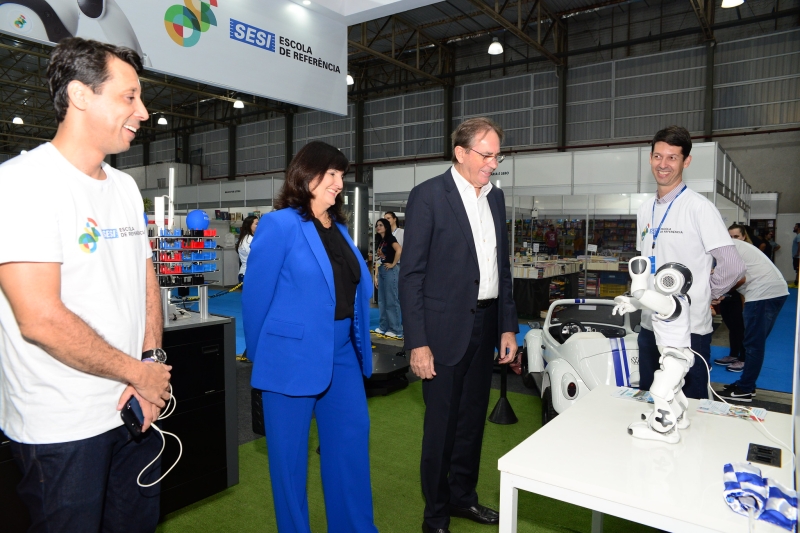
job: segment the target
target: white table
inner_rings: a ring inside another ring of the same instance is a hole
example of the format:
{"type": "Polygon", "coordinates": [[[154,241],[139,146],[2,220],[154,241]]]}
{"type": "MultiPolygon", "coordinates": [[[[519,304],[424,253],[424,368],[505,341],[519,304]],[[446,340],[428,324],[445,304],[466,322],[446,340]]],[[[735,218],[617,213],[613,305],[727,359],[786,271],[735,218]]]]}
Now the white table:
{"type": "MultiPolygon", "coordinates": [[[[640,414],[650,410],[650,404],[610,397],[616,386],[600,386],[498,460],[498,467],[501,472],[500,515],[500,533],[516,533],[518,490],[524,490],[593,510],[593,532],[602,531],[602,512],[661,529],[683,533],[718,531],[728,533],[747,532],[748,519],[730,510],[723,498],[723,464],[746,461],[749,442],[780,448],[757,422],[697,413],[697,400],[690,400],[689,412],[691,427],[681,432],[681,442],[673,445],[660,442],[635,439],[627,433],[627,425],[640,419],[640,414]]],[[[763,476],[772,478],[790,488],[795,488],[790,451],[782,450],[782,469],[758,464],[763,476]]],[[[791,416],[769,412],[764,423],[770,432],[786,444],[791,445],[791,416]]],[[[758,521],[757,531],[785,532],[782,528],[758,521]]]]}

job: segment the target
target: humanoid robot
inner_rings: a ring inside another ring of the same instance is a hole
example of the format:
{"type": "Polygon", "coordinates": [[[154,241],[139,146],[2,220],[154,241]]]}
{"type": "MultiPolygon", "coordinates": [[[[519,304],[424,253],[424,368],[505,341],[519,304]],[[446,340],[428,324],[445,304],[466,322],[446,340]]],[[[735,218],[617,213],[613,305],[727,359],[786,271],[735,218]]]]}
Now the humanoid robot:
{"type": "Polygon", "coordinates": [[[106,42],[131,48],[141,56],[145,66],[151,66],[149,59],[143,51],[134,31],[125,14],[114,0],[0,0],[0,28],[5,32],[18,34],[23,37],[56,43],[65,38],[75,36],[87,37],[79,29],[79,23],[82,16],[95,22],[103,34],[86,38],[97,38],[106,42]]]}
{"type": "Polygon", "coordinates": [[[650,393],[654,401],[653,409],[648,415],[642,414],[642,421],[631,424],[628,428],[629,434],[636,438],[676,443],[680,441],[679,430],[688,428],[690,423],[686,414],[688,402],[682,391],[685,376],[694,363],[694,354],[691,349],[690,324],[690,301],[687,293],[692,283],[692,274],[685,266],[678,263],[668,263],[659,268],[652,277],[655,290],[648,288],[648,281],[652,273],[650,258],[639,256],[629,261],[629,271],[632,281],[630,294],[615,297],[616,305],[612,313],[621,315],[641,308],[653,310],[653,329],[660,354],[660,369],[656,371],[650,393]]]}

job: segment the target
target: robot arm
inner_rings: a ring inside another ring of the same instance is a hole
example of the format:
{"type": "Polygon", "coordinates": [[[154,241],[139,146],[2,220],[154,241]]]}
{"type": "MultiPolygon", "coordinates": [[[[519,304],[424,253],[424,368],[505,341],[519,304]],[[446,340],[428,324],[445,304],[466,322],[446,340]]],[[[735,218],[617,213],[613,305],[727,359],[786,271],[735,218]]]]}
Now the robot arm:
{"type": "Polygon", "coordinates": [[[675,263],[669,263],[663,266],[656,272],[654,282],[656,290],[648,289],[648,280],[651,270],[651,264],[649,258],[641,256],[633,259],[629,262],[629,271],[632,281],[630,295],[617,296],[614,301],[618,303],[613,312],[621,314],[644,308],[656,311],[659,320],[670,321],[675,319],[680,315],[682,307],[676,295],[685,293],[691,285],[691,273],[682,265],[675,263]]]}

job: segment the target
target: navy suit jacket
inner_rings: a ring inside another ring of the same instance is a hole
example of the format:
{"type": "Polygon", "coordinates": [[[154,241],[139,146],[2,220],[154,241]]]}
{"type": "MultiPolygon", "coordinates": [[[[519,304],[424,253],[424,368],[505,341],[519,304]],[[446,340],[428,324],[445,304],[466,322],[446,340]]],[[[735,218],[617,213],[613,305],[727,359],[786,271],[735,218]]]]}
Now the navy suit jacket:
{"type": "MultiPolygon", "coordinates": [[[[333,368],[335,291],[332,267],[313,221],[305,221],[295,209],[288,208],[269,213],[262,217],[251,245],[242,297],[243,321],[248,356],[253,362],[251,385],[255,388],[293,396],[310,396],[323,392],[331,382],[333,368]]],[[[356,292],[354,318],[351,332],[352,342],[366,378],[372,373],[372,355],[369,327],[369,301],[373,291],[372,279],[359,251],[355,247],[344,225],[336,224],[360,263],[361,275],[356,292]]]]}
{"type": "MultiPolygon", "coordinates": [[[[458,363],[464,355],[472,333],[478,295],[480,274],[473,234],[462,199],[450,170],[412,188],[406,208],[404,242],[399,287],[406,350],[429,345],[436,363],[452,366],[458,363]]],[[[516,309],[512,293],[512,280],[510,268],[504,194],[501,189],[494,186],[487,196],[496,231],[498,278],[498,336],[495,347],[500,346],[500,333],[519,331],[516,309]]]]}

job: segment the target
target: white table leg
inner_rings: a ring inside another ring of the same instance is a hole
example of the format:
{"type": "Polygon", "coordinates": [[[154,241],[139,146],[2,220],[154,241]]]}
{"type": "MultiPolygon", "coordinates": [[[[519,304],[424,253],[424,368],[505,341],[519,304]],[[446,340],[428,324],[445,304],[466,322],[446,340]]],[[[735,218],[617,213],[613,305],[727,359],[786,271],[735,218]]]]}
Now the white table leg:
{"type": "Polygon", "coordinates": [[[513,485],[512,476],[501,471],[500,506],[499,533],[516,533],[517,529],[518,489],[513,485]]]}
{"type": "Polygon", "coordinates": [[[592,510],[592,524],[591,533],[603,533],[603,514],[600,512],[592,510]]]}

